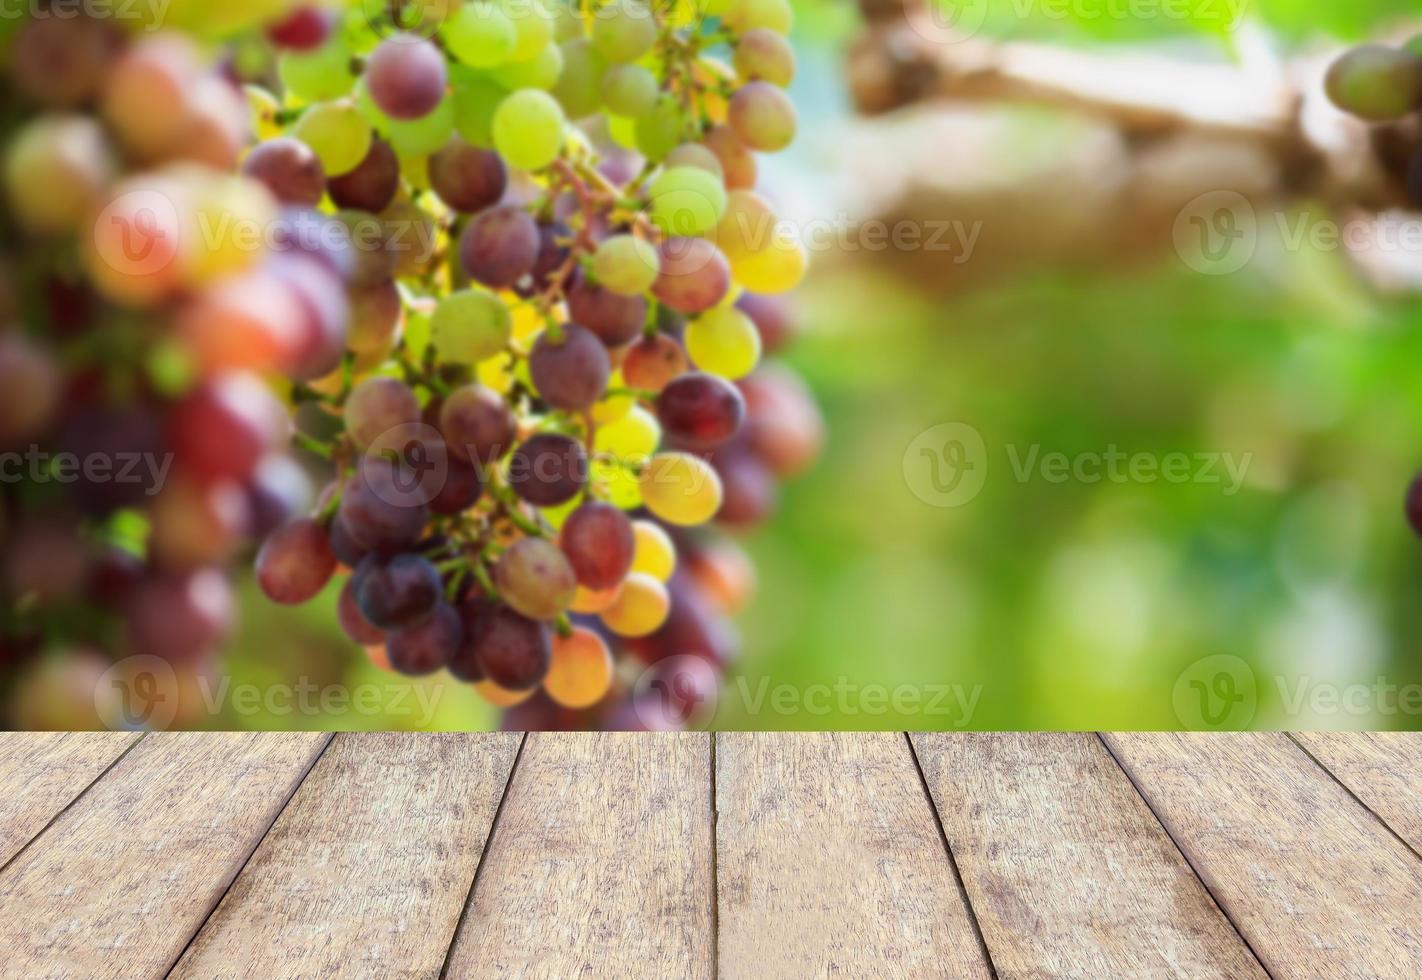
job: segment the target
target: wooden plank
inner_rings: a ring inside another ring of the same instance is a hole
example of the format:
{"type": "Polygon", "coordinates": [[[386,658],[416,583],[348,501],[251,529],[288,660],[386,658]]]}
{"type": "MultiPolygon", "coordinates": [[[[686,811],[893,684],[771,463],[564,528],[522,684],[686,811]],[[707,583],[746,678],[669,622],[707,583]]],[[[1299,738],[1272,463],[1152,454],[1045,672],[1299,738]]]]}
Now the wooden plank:
{"type": "Polygon", "coordinates": [[[324,734],[160,733],[148,735],[0,875],[0,943],[7,975],[54,978],[125,978],[161,975],[171,965],[216,904],[331,736],[324,734]]]}
{"type": "Polygon", "coordinates": [[[716,741],[717,850],[720,965],[727,976],[988,977],[988,968],[906,740],[901,733],[722,733],[716,741]]]}
{"type": "Polygon", "coordinates": [[[1417,977],[1422,968],[1422,862],[1284,734],[1137,734],[1106,735],[1109,746],[1226,912],[1274,977],[1325,976],[1332,978],[1417,977]]]}
{"type": "Polygon", "coordinates": [[[74,733],[0,733],[0,866],[7,862],[141,737],[141,733],[74,733]]]}
{"type": "Polygon", "coordinates": [[[175,978],[439,976],[521,739],[517,734],[462,734],[367,733],[338,735],[302,785],[177,966],[175,978]]]}
{"type": "Polygon", "coordinates": [[[467,914],[450,953],[447,974],[450,978],[504,976],[558,980],[574,976],[710,978],[713,974],[713,879],[709,735],[699,734],[529,734],[490,841],[467,914]]]}
{"type": "Polygon", "coordinates": [[[1422,854],[1422,733],[1408,732],[1377,733],[1301,732],[1294,736],[1313,757],[1343,783],[1368,807],[1416,851],[1422,854]]]}
{"type": "Polygon", "coordinates": [[[1096,736],[1077,733],[948,734],[922,733],[911,736],[963,881],[1000,977],[1263,977],[1267,976],[1198,880],[1193,871],[1096,736]]]}

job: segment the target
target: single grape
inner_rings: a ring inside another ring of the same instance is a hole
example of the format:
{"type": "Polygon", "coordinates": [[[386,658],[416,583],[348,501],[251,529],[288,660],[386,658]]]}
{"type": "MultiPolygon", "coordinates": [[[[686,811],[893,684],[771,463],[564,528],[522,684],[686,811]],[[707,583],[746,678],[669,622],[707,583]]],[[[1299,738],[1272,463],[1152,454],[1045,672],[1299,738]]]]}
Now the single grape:
{"type": "Polygon", "coordinates": [[[313,50],[285,52],[278,61],[278,72],[288,94],[306,103],[320,102],[338,98],[349,93],[355,83],[355,77],[351,70],[352,53],[338,35],[313,50]]]}
{"type": "Polygon", "coordinates": [[[265,32],[268,39],[277,47],[297,51],[309,51],[322,45],[330,36],[334,18],[330,12],[315,6],[299,6],[283,19],[273,24],[265,32]]]}
{"type": "Polygon", "coordinates": [[[704,170],[693,167],[673,167],[666,169],[653,180],[649,188],[650,216],[654,224],[670,235],[689,236],[704,234],[716,226],[726,212],[727,198],[721,178],[704,170]]]}
{"type": "Polygon", "coordinates": [[[671,525],[696,526],[707,522],[715,516],[722,499],[722,488],[716,472],[703,459],[683,453],[659,453],[649,460],[640,477],[639,484],[645,504],[652,514],[671,525]]]}
{"type": "Polygon", "coordinates": [[[520,614],[536,620],[552,620],[567,610],[575,593],[577,580],[569,560],[557,546],[543,538],[525,537],[516,542],[506,550],[494,567],[493,580],[503,600],[520,614]]]}
{"type": "Polygon", "coordinates": [[[495,391],[473,383],[457,389],[444,400],[439,417],[439,428],[454,456],[477,466],[488,464],[502,457],[514,444],[516,432],[516,424],[513,414],[505,402],[495,391]]]}
{"type": "Polygon", "coordinates": [[[741,428],[746,412],[744,398],[732,384],[712,374],[692,372],[671,381],[661,392],[657,400],[658,418],[663,430],[680,445],[695,449],[709,449],[730,439],[741,428]]]}
{"type": "Polygon", "coordinates": [[[718,307],[699,316],[688,325],[685,336],[686,349],[692,361],[703,371],[733,380],[743,377],[754,369],[760,358],[760,337],[749,317],[733,307],[718,307]]]}
{"type": "Polygon", "coordinates": [[[621,295],[592,281],[586,276],[578,275],[569,289],[566,298],[570,318],[578,324],[590,330],[608,347],[617,347],[628,343],[640,334],[647,319],[647,302],[641,295],[621,295]]]}
{"type": "Polygon", "coordinates": [[[348,173],[360,165],[370,151],[373,135],[370,125],[349,101],[322,103],[312,106],[298,120],[293,131],[295,137],[312,149],[320,161],[326,174],[335,177],[348,173]]]}
{"type": "Polygon", "coordinates": [[[608,62],[617,64],[635,61],[650,50],[656,39],[657,25],[652,13],[638,0],[615,0],[597,10],[592,31],[592,43],[608,62]]]}
{"type": "Polygon", "coordinates": [[[542,433],[529,438],[516,449],[510,459],[508,470],[508,482],[520,498],[538,507],[554,507],[569,501],[585,487],[588,475],[587,458],[582,444],[568,436],[552,433],[542,433]]]}
{"type": "Polygon", "coordinates": [[[578,120],[594,114],[600,106],[600,94],[607,69],[607,62],[588,40],[579,37],[561,42],[563,70],[552,92],[568,119],[578,120]]]}
{"type": "Polygon", "coordinates": [[[781,35],[789,35],[793,24],[793,11],[788,0],[737,0],[727,8],[722,22],[733,31],[742,36],[755,30],[769,30],[781,35]]]}
{"type": "Polygon", "coordinates": [[[659,97],[653,108],[636,119],[634,128],[636,149],[651,162],[660,162],[680,144],[685,129],[683,108],[675,97],[668,93],[659,97]]]}
{"type": "Polygon", "coordinates": [[[457,654],[463,644],[463,625],[459,613],[447,603],[438,602],[426,618],[419,622],[396,630],[388,635],[386,647],[391,666],[400,673],[410,676],[421,676],[431,674],[447,666],[457,654]]]}
{"type": "Polygon", "coordinates": [[[382,111],[392,119],[409,121],[427,116],[445,97],[448,78],[444,57],[431,41],[408,34],[396,34],[383,41],[366,60],[365,81],[371,96],[382,111]]]}
{"type": "Polygon", "coordinates": [[[461,238],[459,247],[461,262],[471,277],[484,285],[497,289],[508,288],[531,271],[538,256],[540,243],[537,225],[528,213],[518,207],[501,207],[488,210],[479,215],[469,224],[461,238]]]}
{"type": "Polygon", "coordinates": [[[512,321],[508,306],[496,295],[483,289],[468,289],[453,293],[440,300],[431,318],[431,335],[433,343],[445,361],[463,364],[476,364],[504,350],[510,338],[512,321]]]}
{"type": "Polygon", "coordinates": [[[460,7],[441,27],[441,33],[449,50],[463,63],[475,68],[493,68],[509,60],[514,51],[516,34],[513,22],[495,3],[471,2],[460,7]]]}
{"type": "Polygon", "coordinates": [[[643,637],[655,632],[666,621],[670,608],[670,599],[665,585],[648,574],[633,572],[626,576],[616,600],[599,615],[603,624],[614,633],[626,637],[643,637]]]}
{"type": "Polygon", "coordinates": [[[507,162],[523,170],[538,171],[552,163],[562,148],[564,119],[562,109],[554,98],[545,92],[535,89],[522,89],[506,97],[499,105],[493,117],[491,128],[494,146],[507,162]]]}
{"type": "Polygon", "coordinates": [[[523,691],[537,687],[547,673],[551,657],[550,630],[543,624],[523,616],[503,604],[481,600],[461,606],[461,611],[465,629],[465,642],[450,667],[451,674],[462,679],[479,680],[486,678],[508,691],[523,691]]]}
{"type": "Polygon", "coordinates": [[[683,347],[676,339],[660,333],[645,337],[628,349],[623,359],[622,370],[624,378],[631,388],[656,392],[660,391],[673,379],[689,370],[689,363],[683,347]]]}
{"type": "Polygon", "coordinates": [[[632,521],[635,546],[631,571],[643,573],[663,582],[669,581],[676,569],[677,553],[672,539],[660,525],[648,520],[632,521]]]}
{"type": "Polygon", "coordinates": [[[477,212],[498,203],[503,196],[507,186],[507,172],[502,160],[496,153],[470,145],[461,141],[453,141],[428,159],[428,174],[431,187],[444,203],[454,210],[469,213],[477,212]]]}
{"type": "Polygon", "coordinates": [[[744,34],[737,42],[732,62],[742,81],[762,80],[783,88],[788,87],[793,80],[796,70],[796,62],[793,49],[782,35],[766,28],[756,28],[744,34]]]}
{"type": "Polygon", "coordinates": [[[796,135],[797,119],[793,104],[782,90],[769,82],[755,81],[745,85],[737,91],[730,104],[728,119],[737,136],[751,149],[767,152],[776,152],[790,145],[796,135]]]}
{"type": "Polygon", "coordinates": [[[339,623],[348,638],[359,645],[366,647],[382,645],[386,642],[387,634],[366,619],[356,600],[354,590],[355,580],[353,576],[346,581],[341,591],[337,610],[339,623]]]}
{"type": "Polygon", "coordinates": [[[557,42],[550,41],[532,59],[507,63],[493,70],[490,74],[494,81],[508,90],[533,89],[548,91],[556,86],[564,70],[563,49],[557,42]]]}
{"type": "Polygon", "coordinates": [[[731,283],[730,270],[726,258],[713,242],[700,238],[670,237],[660,244],[660,273],[653,291],[660,301],[674,310],[684,313],[700,313],[715,307],[729,292],[731,283]]]}
{"type": "Polygon", "coordinates": [[[433,514],[450,516],[462,513],[477,502],[483,491],[483,479],[479,469],[456,458],[451,454],[447,461],[446,476],[439,490],[428,505],[433,514]]]}
{"type": "Polygon", "coordinates": [[[593,590],[613,589],[624,578],[632,566],[635,541],[631,522],[619,509],[598,501],[586,501],[565,520],[560,536],[561,546],[580,585],[593,590]]]}
{"type": "Polygon", "coordinates": [[[372,555],[363,560],[353,574],[355,597],[360,610],[368,622],[380,629],[392,630],[420,623],[430,615],[441,599],[442,585],[438,572],[428,560],[417,555],[406,553],[387,558],[372,555]]]}
{"type": "Polygon", "coordinates": [[[1325,79],[1325,89],[1329,97],[1339,108],[1369,121],[1382,122],[1399,118],[1415,109],[1422,100],[1422,58],[1416,53],[1375,44],[1355,47],[1345,53],[1330,66],[1325,79]]]}
{"type": "Polygon", "coordinates": [[[388,143],[380,139],[374,139],[364,159],[354,169],[343,175],[327,180],[327,191],[337,207],[375,213],[382,212],[391,204],[399,187],[400,169],[398,157],[388,143]]]}
{"type": "Polygon", "coordinates": [[[529,356],[529,371],[535,387],[543,400],[554,407],[574,412],[587,410],[601,398],[606,389],[611,370],[607,349],[594,333],[570,322],[562,326],[556,339],[546,330],[538,339],[529,356]]]}
{"type": "Polygon", "coordinates": [[[622,460],[638,463],[644,462],[656,450],[661,438],[661,428],[655,416],[639,406],[634,406],[619,420],[597,428],[594,438],[594,448],[597,453],[610,455],[622,460]]]}
{"type": "Polygon", "coordinates": [[[319,203],[325,191],[325,177],[320,161],[309,147],[295,139],[284,137],[257,145],[243,163],[243,173],[260,181],[283,203],[313,207],[319,203]]]}
{"type": "Polygon", "coordinates": [[[575,627],[567,637],[555,636],[552,641],[550,666],[543,682],[543,688],[555,702],[567,708],[582,709],[590,707],[603,699],[611,688],[614,671],[614,662],[607,644],[598,634],[584,627],[575,627]]]}
{"type": "Polygon", "coordinates": [[[269,599],[282,604],[299,604],[309,601],[322,591],[335,572],[336,562],[326,529],[314,520],[307,518],[290,523],[267,538],[258,553],[256,560],[256,574],[258,583],[269,599]]]}
{"type": "Polygon", "coordinates": [[[635,119],[651,111],[656,104],[659,94],[659,86],[656,77],[646,68],[638,64],[619,64],[608,69],[601,79],[601,99],[608,110],[618,115],[635,119]]]}
{"type": "Polygon", "coordinates": [[[388,377],[373,377],[362,382],[353,389],[344,407],[345,427],[356,448],[363,451],[375,445],[381,436],[399,427],[418,423],[421,416],[419,403],[412,389],[400,380],[388,377]]]}
{"type": "Polygon", "coordinates": [[[338,510],[338,518],[356,544],[371,551],[388,553],[409,547],[418,539],[428,518],[428,511],[418,501],[426,495],[416,480],[413,486],[406,471],[388,460],[368,457],[362,460],[356,472],[345,485],[338,510]]]}
{"type": "Polygon", "coordinates": [[[392,280],[388,279],[369,287],[350,289],[350,321],[347,343],[351,350],[361,354],[369,354],[387,350],[399,332],[403,313],[399,291],[392,280]]]}
{"type": "Polygon", "coordinates": [[[660,258],[655,246],[630,234],[612,235],[601,243],[594,254],[593,269],[598,283],[606,289],[623,296],[637,296],[650,290],[655,282],[660,268],[660,258]]]}

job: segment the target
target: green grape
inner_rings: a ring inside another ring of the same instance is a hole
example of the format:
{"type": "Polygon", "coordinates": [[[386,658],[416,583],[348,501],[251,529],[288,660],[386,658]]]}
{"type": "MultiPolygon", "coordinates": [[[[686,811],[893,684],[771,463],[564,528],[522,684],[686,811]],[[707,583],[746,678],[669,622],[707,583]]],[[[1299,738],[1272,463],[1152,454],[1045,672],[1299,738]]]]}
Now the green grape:
{"type": "Polygon", "coordinates": [[[603,116],[607,127],[608,135],[615,144],[625,149],[636,151],[638,147],[637,140],[637,120],[612,114],[603,116]]]}
{"type": "Polygon", "coordinates": [[[328,177],[340,176],[354,170],[365,159],[373,140],[371,126],[350,101],[320,103],[307,110],[299,119],[294,130],[294,136],[308,146],[318,157],[328,177]]]}
{"type": "Polygon", "coordinates": [[[638,118],[635,125],[636,147],[649,161],[659,162],[682,141],[683,118],[680,105],[674,96],[667,94],[661,97],[651,111],[638,118]]]}
{"type": "Polygon", "coordinates": [[[348,94],[356,81],[350,69],[351,52],[338,36],[312,52],[286,52],[279,58],[278,73],[287,93],[305,102],[319,102],[332,100],[348,94]]]}
{"type": "Polygon", "coordinates": [[[638,478],[635,473],[616,461],[604,458],[600,459],[595,458],[589,464],[589,481],[600,490],[603,498],[620,509],[628,511],[642,507],[643,500],[638,478]]]}
{"type": "Polygon", "coordinates": [[[454,107],[456,129],[461,138],[472,145],[487,149],[493,147],[492,123],[495,113],[501,103],[507,97],[508,92],[486,78],[469,74],[461,75],[457,70],[454,76],[454,95],[452,100],[454,107]]]}
{"type": "Polygon", "coordinates": [[[472,2],[464,5],[443,25],[441,32],[449,50],[464,64],[478,68],[491,68],[504,64],[513,56],[516,39],[515,27],[509,17],[494,3],[472,2]]]}
{"type": "Polygon", "coordinates": [[[690,167],[700,169],[712,174],[719,180],[724,180],[724,171],[720,160],[713,151],[701,144],[687,143],[678,147],[667,156],[664,162],[666,167],[690,167]]]}
{"type": "Polygon", "coordinates": [[[520,62],[511,62],[492,71],[491,76],[497,83],[509,90],[527,88],[550,90],[556,85],[564,69],[563,51],[559,45],[551,41],[531,60],[520,62]]]}
{"type": "Polygon", "coordinates": [[[713,309],[694,320],[687,326],[684,341],[691,360],[702,370],[732,381],[751,373],[760,358],[761,346],[759,334],[753,322],[737,308],[727,306],[713,309]]]}
{"type": "Polygon", "coordinates": [[[492,128],[495,147],[510,165],[529,171],[542,169],[552,163],[562,148],[564,119],[561,107],[549,94],[535,89],[522,89],[508,96],[499,106],[494,116],[492,128]]]}
{"type": "Polygon", "coordinates": [[[615,64],[635,61],[650,50],[656,39],[657,29],[656,21],[646,6],[634,0],[614,0],[611,4],[597,11],[592,32],[593,43],[608,61],[615,64]]]}
{"type": "Polygon", "coordinates": [[[602,101],[610,111],[618,115],[636,118],[650,111],[656,103],[659,92],[658,79],[646,68],[635,63],[612,66],[603,77],[601,88],[602,101]]]}
{"type": "Polygon", "coordinates": [[[789,35],[793,24],[793,13],[788,0],[736,0],[723,15],[725,25],[738,34],[743,35],[755,29],[766,29],[782,35],[789,35]]]}
{"type": "Polygon", "coordinates": [[[444,360],[466,364],[475,364],[497,354],[507,346],[511,335],[512,317],[507,305],[494,293],[478,288],[455,292],[440,301],[431,319],[431,333],[434,345],[444,360]]]}
{"type": "Polygon", "coordinates": [[[655,415],[636,405],[622,419],[597,428],[594,435],[594,451],[627,461],[640,462],[649,458],[661,441],[661,429],[655,415]]]}
{"type": "Polygon", "coordinates": [[[660,271],[659,253],[653,245],[629,234],[610,236],[600,244],[594,255],[593,270],[599,284],[612,292],[627,296],[642,294],[651,289],[660,271]]]}
{"type": "Polygon", "coordinates": [[[719,178],[706,170],[693,167],[674,167],[664,171],[654,179],[649,189],[650,215],[653,222],[668,234],[686,237],[700,235],[714,228],[726,211],[727,199],[723,184],[719,178]]]}
{"type": "Polygon", "coordinates": [[[503,0],[501,7],[510,19],[515,30],[515,43],[509,61],[525,61],[534,58],[553,39],[554,25],[552,15],[548,8],[547,0],[503,0]]]}
{"type": "Polygon", "coordinates": [[[580,38],[564,41],[562,45],[563,70],[552,92],[570,119],[580,119],[594,114],[600,106],[599,95],[607,68],[606,62],[587,39],[580,38]]]}

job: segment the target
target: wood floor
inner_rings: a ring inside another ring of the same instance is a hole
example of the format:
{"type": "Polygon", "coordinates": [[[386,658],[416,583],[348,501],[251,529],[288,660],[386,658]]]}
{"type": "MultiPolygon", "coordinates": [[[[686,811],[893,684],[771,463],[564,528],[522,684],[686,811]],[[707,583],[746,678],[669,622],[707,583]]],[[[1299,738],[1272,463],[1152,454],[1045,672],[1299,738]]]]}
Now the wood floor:
{"type": "Polygon", "coordinates": [[[922,734],[517,735],[512,734],[0,734],[0,977],[488,977],[906,977],[1422,977],[1422,735],[922,734]]]}

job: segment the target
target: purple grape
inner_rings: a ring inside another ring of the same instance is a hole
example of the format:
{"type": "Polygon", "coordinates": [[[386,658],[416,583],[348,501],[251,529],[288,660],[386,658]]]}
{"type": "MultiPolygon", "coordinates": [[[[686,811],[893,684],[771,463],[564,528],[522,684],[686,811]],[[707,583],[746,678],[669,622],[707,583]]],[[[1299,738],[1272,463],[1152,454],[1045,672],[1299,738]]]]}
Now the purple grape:
{"type": "Polygon", "coordinates": [[[516,419],[500,395],[480,385],[472,384],[457,389],[446,398],[439,412],[439,427],[453,456],[477,466],[497,461],[510,449],[516,437],[516,419]]]}
{"type": "Polygon", "coordinates": [[[614,293],[590,281],[587,277],[579,275],[568,292],[567,299],[569,318],[596,334],[607,347],[619,347],[636,339],[642,331],[647,319],[647,300],[641,296],[625,296],[614,293]]]}
{"type": "Polygon", "coordinates": [[[365,80],[370,96],[381,110],[395,120],[412,120],[424,117],[436,108],[445,97],[448,77],[444,56],[432,42],[411,35],[401,34],[386,39],[371,54],[366,62],[365,80]]]}
{"type": "Polygon", "coordinates": [[[535,506],[550,507],[565,503],[581,492],[586,483],[588,466],[586,453],[581,443],[567,436],[553,433],[544,433],[533,436],[518,447],[510,458],[507,477],[510,485],[519,497],[535,506]]]}
{"type": "Polygon", "coordinates": [[[493,289],[508,289],[532,271],[538,256],[540,243],[537,225],[525,211],[515,207],[499,207],[484,211],[469,224],[460,240],[460,258],[465,269],[474,280],[493,289]]]}
{"type": "Polygon", "coordinates": [[[721,378],[701,372],[693,372],[681,376],[669,382],[660,393],[657,404],[659,420],[665,433],[683,447],[694,449],[710,449],[728,440],[740,429],[746,414],[745,402],[738,388],[721,378]]]}
{"type": "Polygon", "coordinates": [[[569,323],[561,326],[562,337],[554,341],[547,330],[539,337],[529,356],[530,375],[539,394],[543,400],[554,407],[574,412],[587,410],[601,398],[606,390],[611,371],[611,365],[606,348],[596,335],[578,325],[569,323]]]}
{"type": "Polygon", "coordinates": [[[386,646],[391,666],[400,673],[411,676],[421,676],[431,674],[448,665],[462,647],[463,629],[461,618],[454,608],[440,601],[426,619],[413,625],[402,628],[390,634],[386,646]]]}
{"type": "Polygon", "coordinates": [[[234,607],[230,586],[222,573],[212,569],[204,569],[185,575],[154,578],[139,585],[127,603],[126,622],[128,643],[133,653],[152,654],[175,663],[189,663],[199,660],[213,652],[231,626],[234,607]]]}
{"type": "Polygon", "coordinates": [[[391,204],[399,188],[400,176],[399,159],[388,142],[375,138],[364,160],[353,171],[327,180],[326,188],[333,202],[341,209],[353,209],[377,214],[383,211],[391,204]]]}
{"type": "Polygon", "coordinates": [[[306,603],[320,593],[335,572],[337,560],[331,549],[329,537],[325,528],[309,517],[290,523],[267,538],[258,552],[255,564],[257,581],[265,595],[274,602],[289,605],[306,603]]]}
{"type": "Polygon", "coordinates": [[[369,550],[389,553],[409,546],[418,540],[428,518],[428,510],[418,502],[421,495],[419,486],[411,487],[400,467],[385,460],[366,457],[361,463],[356,474],[346,483],[338,510],[338,519],[354,543],[369,550]]]}
{"type": "Polygon", "coordinates": [[[290,137],[281,137],[258,144],[243,162],[242,173],[264,184],[282,204],[298,206],[314,207],[319,204],[325,191],[325,175],[320,159],[305,143],[290,137]]]}
{"type": "Polygon", "coordinates": [[[339,514],[331,523],[328,534],[332,551],[340,563],[348,568],[354,568],[370,553],[370,549],[358,542],[346,528],[339,514]]]}
{"type": "Polygon", "coordinates": [[[378,646],[385,643],[387,634],[369,622],[361,611],[355,597],[355,577],[348,578],[342,589],[338,604],[338,620],[342,629],[351,640],[359,645],[367,647],[378,646]]]}
{"type": "Polygon", "coordinates": [[[417,555],[406,553],[387,558],[372,555],[363,560],[353,574],[355,599],[361,612],[369,623],[380,629],[393,630],[419,623],[429,615],[441,598],[442,585],[439,573],[429,561],[417,555]]]}
{"type": "Polygon", "coordinates": [[[635,550],[635,537],[630,520],[619,508],[597,501],[587,501],[568,516],[560,533],[561,548],[568,559],[580,584],[591,590],[608,590],[620,584],[631,569],[635,550]]]}
{"type": "Polygon", "coordinates": [[[538,224],[539,247],[533,268],[526,279],[515,285],[515,291],[524,298],[529,298],[548,289],[555,275],[565,264],[571,251],[569,243],[573,233],[565,223],[555,220],[538,224]]]}
{"type": "Polygon", "coordinates": [[[501,157],[495,151],[478,148],[459,140],[454,140],[429,158],[427,168],[431,187],[444,203],[454,210],[466,213],[474,213],[497,204],[503,198],[508,182],[507,170],[501,157]]]}
{"type": "Polygon", "coordinates": [[[433,514],[448,516],[462,513],[477,502],[483,491],[483,481],[479,468],[460,461],[451,454],[448,459],[445,478],[441,487],[428,505],[433,514]]]}
{"type": "Polygon", "coordinates": [[[536,687],[546,675],[551,659],[551,639],[547,626],[523,616],[506,606],[485,599],[466,604],[460,609],[465,631],[463,647],[450,666],[451,673],[462,679],[488,679],[506,690],[520,691],[536,687]]]}

